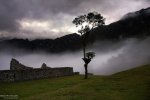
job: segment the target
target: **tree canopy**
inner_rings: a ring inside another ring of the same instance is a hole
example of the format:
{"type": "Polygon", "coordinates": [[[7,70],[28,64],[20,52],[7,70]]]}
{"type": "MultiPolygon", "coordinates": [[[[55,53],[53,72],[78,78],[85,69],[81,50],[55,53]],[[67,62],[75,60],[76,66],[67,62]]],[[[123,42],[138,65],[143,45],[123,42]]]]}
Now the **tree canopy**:
{"type": "Polygon", "coordinates": [[[77,31],[82,35],[94,28],[102,26],[105,24],[105,18],[102,17],[104,16],[100,16],[102,15],[97,12],[89,12],[88,14],[82,15],[81,15],[77,17],[73,20],[73,24],[75,24],[77,28],[78,27],[81,28],[77,31]]]}

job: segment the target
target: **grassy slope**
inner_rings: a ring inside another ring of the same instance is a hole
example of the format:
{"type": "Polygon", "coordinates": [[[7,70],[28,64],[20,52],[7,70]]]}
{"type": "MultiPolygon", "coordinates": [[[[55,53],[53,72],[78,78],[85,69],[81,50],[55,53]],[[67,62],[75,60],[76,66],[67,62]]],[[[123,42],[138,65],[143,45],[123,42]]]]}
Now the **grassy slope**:
{"type": "Polygon", "coordinates": [[[146,65],[141,67],[122,72],[109,76],[90,76],[90,78],[86,80],[83,79],[83,76],[75,76],[63,77],[52,79],[47,79],[28,81],[23,82],[5,83],[0,83],[0,94],[15,94],[19,95],[20,99],[27,100],[149,100],[150,98],[150,65],[146,65]]]}

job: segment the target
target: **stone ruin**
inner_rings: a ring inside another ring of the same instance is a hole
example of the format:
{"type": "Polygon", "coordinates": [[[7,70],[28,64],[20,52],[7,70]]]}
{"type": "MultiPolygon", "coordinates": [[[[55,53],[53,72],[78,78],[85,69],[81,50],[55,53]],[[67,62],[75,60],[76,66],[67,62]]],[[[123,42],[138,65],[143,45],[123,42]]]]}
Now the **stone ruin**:
{"type": "Polygon", "coordinates": [[[10,63],[10,70],[27,70],[34,69],[32,67],[28,67],[20,63],[18,63],[20,62],[15,59],[13,57],[10,63]]]}
{"type": "Polygon", "coordinates": [[[22,64],[18,61],[16,59],[12,59],[10,63],[10,70],[0,70],[0,81],[18,81],[31,80],[35,79],[48,78],[58,77],[65,76],[69,76],[77,74],[80,74],[76,72],[73,72],[73,68],[71,67],[64,67],[54,68],[48,67],[44,62],[41,67],[42,68],[34,68],[26,66],[22,64]]]}
{"type": "Polygon", "coordinates": [[[48,67],[44,62],[41,67],[41,69],[50,69],[52,67],[48,67]]]}

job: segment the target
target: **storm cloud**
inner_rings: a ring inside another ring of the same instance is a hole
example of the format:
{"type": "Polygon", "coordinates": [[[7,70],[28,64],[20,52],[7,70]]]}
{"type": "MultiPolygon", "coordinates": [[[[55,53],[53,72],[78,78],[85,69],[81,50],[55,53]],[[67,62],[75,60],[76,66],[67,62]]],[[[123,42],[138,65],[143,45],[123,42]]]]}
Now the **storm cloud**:
{"type": "Polygon", "coordinates": [[[14,37],[21,38],[54,38],[58,37],[75,32],[77,31],[72,23],[72,20],[78,15],[87,13],[91,11],[96,11],[102,14],[106,19],[106,24],[108,24],[115,21],[120,19],[123,15],[129,12],[135,11],[140,9],[145,8],[150,6],[150,1],[148,0],[96,0],[8,0],[1,0],[0,3],[0,38],[16,38],[14,37]]]}

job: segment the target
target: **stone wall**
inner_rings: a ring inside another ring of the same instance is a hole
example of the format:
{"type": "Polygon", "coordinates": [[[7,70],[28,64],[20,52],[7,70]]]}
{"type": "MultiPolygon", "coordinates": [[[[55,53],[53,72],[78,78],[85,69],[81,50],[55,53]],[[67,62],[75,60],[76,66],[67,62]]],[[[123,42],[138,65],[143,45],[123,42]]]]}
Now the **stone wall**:
{"type": "Polygon", "coordinates": [[[15,59],[13,57],[10,63],[10,70],[23,70],[34,69],[32,67],[28,67],[20,63],[18,63],[20,62],[15,59]]]}
{"type": "Polygon", "coordinates": [[[0,81],[18,81],[31,80],[36,79],[47,78],[58,77],[63,76],[67,76],[74,75],[73,69],[72,67],[68,67],[52,68],[49,67],[45,64],[41,65],[45,67],[43,67],[34,69],[23,65],[23,66],[25,67],[19,67],[22,66],[22,64],[20,64],[17,60],[13,59],[12,58],[13,62],[14,63],[11,63],[10,69],[12,70],[1,70],[0,73],[0,81]],[[17,64],[15,63],[18,62],[17,64]],[[15,64],[17,65],[14,65],[15,64]]]}

